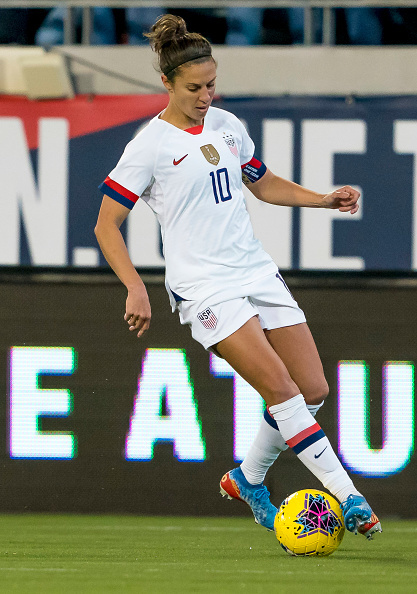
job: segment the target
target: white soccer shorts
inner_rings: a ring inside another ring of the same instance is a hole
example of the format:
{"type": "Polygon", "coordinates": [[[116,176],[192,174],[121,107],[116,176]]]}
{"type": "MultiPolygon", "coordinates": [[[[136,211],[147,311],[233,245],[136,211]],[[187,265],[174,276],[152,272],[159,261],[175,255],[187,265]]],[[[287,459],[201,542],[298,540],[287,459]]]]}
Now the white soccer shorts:
{"type": "Polygon", "coordinates": [[[263,329],[269,330],[299,324],[306,321],[305,315],[298,305],[281,276],[279,271],[236,289],[243,295],[220,303],[213,303],[190,301],[181,301],[178,306],[181,324],[190,326],[193,338],[199,342],[205,349],[210,350],[212,346],[223,340],[235,332],[254,316],[258,316],[263,329]]]}

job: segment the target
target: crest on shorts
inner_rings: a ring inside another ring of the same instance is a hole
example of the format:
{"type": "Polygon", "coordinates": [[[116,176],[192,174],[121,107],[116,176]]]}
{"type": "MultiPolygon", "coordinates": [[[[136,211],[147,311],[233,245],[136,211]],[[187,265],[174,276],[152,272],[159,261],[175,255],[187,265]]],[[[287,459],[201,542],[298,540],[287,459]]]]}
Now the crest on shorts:
{"type": "Polygon", "coordinates": [[[197,313],[197,317],[202,324],[206,329],[215,329],[217,324],[217,318],[210,308],[209,307],[207,308],[201,312],[197,313]]]}
{"type": "Polygon", "coordinates": [[[223,133],[223,139],[231,152],[234,156],[238,157],[238,151],[234,137],[231,134],[223,133]]]}
{"type": "Polygon", "coordinates": [[[215,166],[219,163],[220,159],[220,156],[218,152],[212,144],[208,144],[200,147],[200,149],[202,152],[206,160],[211,164],[215,166]]]}

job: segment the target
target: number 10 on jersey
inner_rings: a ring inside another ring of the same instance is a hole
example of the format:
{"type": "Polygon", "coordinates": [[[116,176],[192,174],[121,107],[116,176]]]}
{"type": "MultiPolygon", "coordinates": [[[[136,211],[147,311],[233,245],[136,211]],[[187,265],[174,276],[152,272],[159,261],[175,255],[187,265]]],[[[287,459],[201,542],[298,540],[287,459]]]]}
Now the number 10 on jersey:
{"type": "Polygon", "coordinates": [[[211,178],[213,191],[216,204],[219,204],[219,196],[221,203],[232,199],[230,188],[228,172],[226,168],[222,168],[210,173],[211,178]]]}

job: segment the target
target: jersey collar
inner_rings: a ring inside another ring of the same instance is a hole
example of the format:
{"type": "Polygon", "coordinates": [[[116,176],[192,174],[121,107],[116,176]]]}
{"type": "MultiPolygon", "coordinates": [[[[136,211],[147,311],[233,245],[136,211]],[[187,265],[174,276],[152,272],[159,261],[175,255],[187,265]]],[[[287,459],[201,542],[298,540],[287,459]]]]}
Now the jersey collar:
{"type": "Polygon", "coordinates": [[[203,131],[204,124],[202,124],[183,130],[193,135],[197,135],[202,133],[203,131]]]}

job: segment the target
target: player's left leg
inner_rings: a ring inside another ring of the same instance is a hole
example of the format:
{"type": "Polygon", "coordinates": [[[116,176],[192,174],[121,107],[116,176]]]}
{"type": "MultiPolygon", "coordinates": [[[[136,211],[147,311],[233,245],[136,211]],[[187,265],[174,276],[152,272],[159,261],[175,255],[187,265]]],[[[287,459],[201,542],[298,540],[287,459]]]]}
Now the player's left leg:
{"type": "MultiPolygon", "coordinates": [[[[294,382],[298,385],[310,412],[314,416],[327,395],[328,389],[319,355],[308,325],[303,323],[292,326],[265,331],[267,339],[284,363],[294,382]]],[[[316,457],[312,458],[307,448],[299,453],[295,451],[301,460],[341,502],[347,528],[352,531],[358,530],[369,537],[375,532],[381,530],[379,520],[373,513],[370,519],[371,509],[362,496],[355,488],[350,478],[342,467],[326,437],[321,456],[325,457],[320,463],[316,457]],[[320,467],[324,465],[325,473],[320,467]]],[[[286,444],[273,418],[265,417],[258,434],[243,463],[241,468],[249,482],[255,481],[262,483],[266,472],[279,453],[285,449],[286,444]]],[[[287,438],[291,445],[293,440],[287,438]]]]}
{"type": "MultiPolygon", "coordinates": [[[[325,487],[340,500],[346,526],[351,532],[357,530],[369,538],[375,531],[381,531],[381,527],[378,519],[364,498],[355,488],[352,481],[340,463],[328,440],[326,436],[321,441],[323,447],[321,454],[312,456],[309,445],[299,452],[302,442],[293,445],[294,439],[286,439],[287,443],[292,447],[306,467],[310,469],[322,482],[325,487]]],[[[307,404],[311,407],[320,407],[328,393],[328,389],[319,355],[308,325],[304,323],[293,326],[264,331],[268,341],[283,361],[295,383],[299,386],[307,404]]],[[[275,419],[281,415],[287,416],[288,412],[280,411],[274,415],[275,419]]],[[[276,407],[272,407],[271,412],[276,411],[276,407]]]]}

